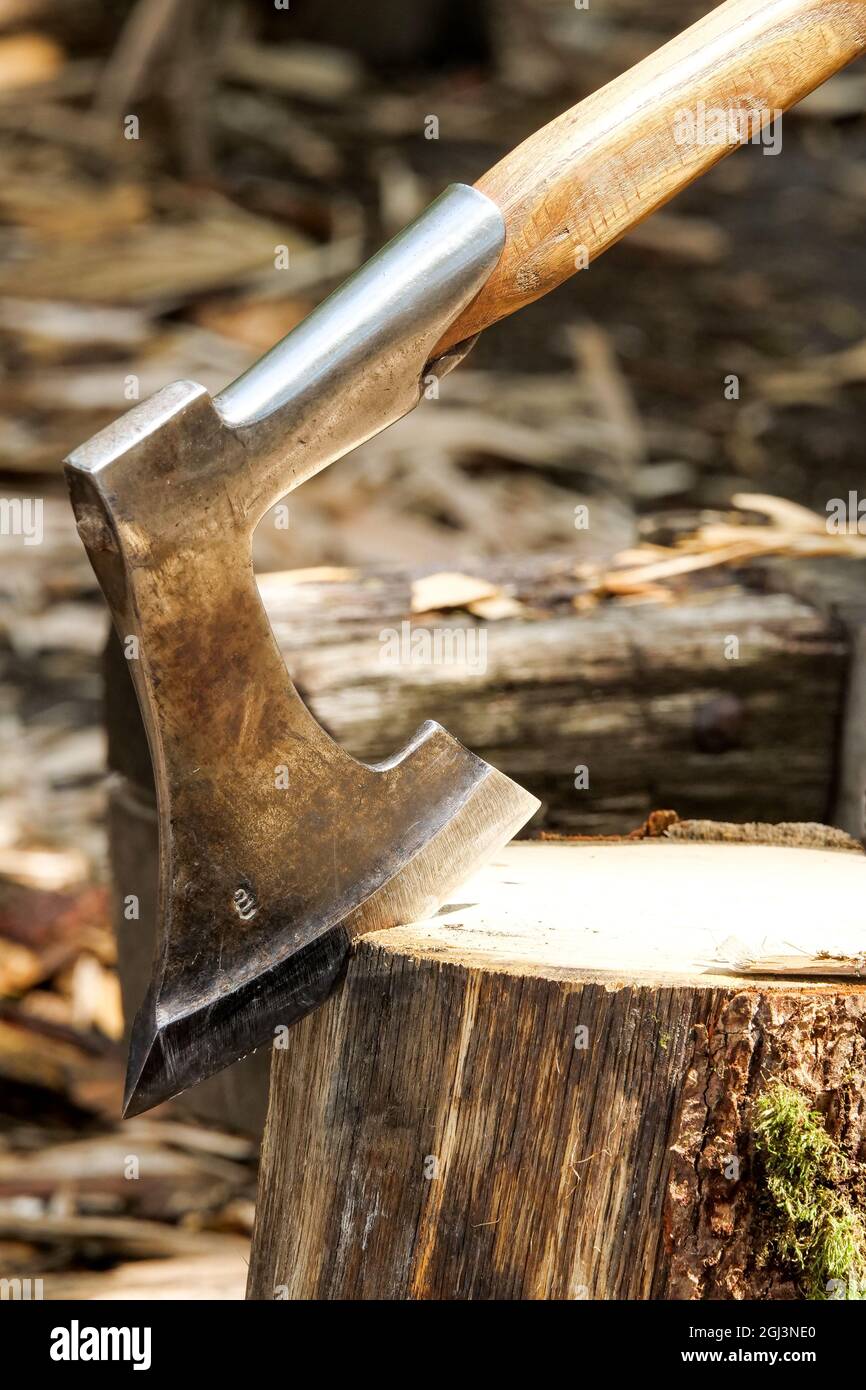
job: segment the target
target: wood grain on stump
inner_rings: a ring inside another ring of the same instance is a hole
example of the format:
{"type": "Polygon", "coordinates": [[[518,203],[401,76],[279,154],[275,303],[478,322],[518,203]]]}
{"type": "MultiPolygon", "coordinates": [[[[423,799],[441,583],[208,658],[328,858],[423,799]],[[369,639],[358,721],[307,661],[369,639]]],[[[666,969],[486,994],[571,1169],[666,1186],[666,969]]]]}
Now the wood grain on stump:
{"type": "Polygon", "coordinates": [[[358,943],[341,990],[275,1049],[248,1295],[255,1298],[666,1298],[796,1297],[792,1275],[763,1260],[761,1175],[750,1132],[751,1102],[772,1075],[798,1085],[825,1114],[828,1127],[853,1156],[866,1144],[860,1096],[866,1067],[866,986],[853,979],[745,979],[711,964],[740,950],[755,955],[774,942],[809,956],[819,950],[863,952],[866,861],[859,853],[771,846],[648,841],[615,844],[579,843],[511,845],[432,920],[369,936],[358,943]]]}

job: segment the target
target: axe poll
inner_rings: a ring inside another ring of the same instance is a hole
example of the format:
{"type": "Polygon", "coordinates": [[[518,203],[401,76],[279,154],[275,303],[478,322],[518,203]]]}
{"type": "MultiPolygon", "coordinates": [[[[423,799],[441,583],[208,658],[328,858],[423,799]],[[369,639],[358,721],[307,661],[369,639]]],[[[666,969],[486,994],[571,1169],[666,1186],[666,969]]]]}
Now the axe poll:
{"type": "Polygon", "coordinates": [[[151,986],[133,1025],[124,1113],[136,1114],[236,1060],[320,1003],[338,980],[356,936],[426,915],[533,815],[536,798],[468,751],[436,724],[427,722],[404,749],[375,766],[358,763],[322,730],[293,687],[258,595],[251,564],[251,532],[272,503],[415,407],[430,376],[441,377],[461,361],[481,330],[551,290],[866,48],[866,0],[729,0],[671,42],[531,137],[472,186],[455,185],[246,373],[214,397],[193,381],[170,384],[68,456],[66,468],[77,524],[121,638],[137,638],[132,670],[155,771],[160,841],[158,944],[151,986]],[[708,136],[707,113],[722,113],[721,129],[708,136]]]}

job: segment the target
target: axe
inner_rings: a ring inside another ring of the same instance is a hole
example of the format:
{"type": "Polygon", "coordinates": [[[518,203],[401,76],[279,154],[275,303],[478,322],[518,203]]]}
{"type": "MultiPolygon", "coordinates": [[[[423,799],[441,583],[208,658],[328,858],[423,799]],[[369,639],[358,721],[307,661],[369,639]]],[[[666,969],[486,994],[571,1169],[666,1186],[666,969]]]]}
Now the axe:
{"type": "Polygon", "coordinates": [[[322,730],[295,690],[269,627],[252,572],[250,536],[265,512],[288,492],[416,407],[430,379],[442,377],[464,358],[481,330],[552,289],[866,48],[866,0],[731,0],[529,139],[472,186],[455,185],[247,372],[214,397],[193,381],[170,384],[69,455],[66,470],[78,529],[127,651],[149,742],[157,794],[160,848],[157,949],[151,985],[133,1024],[124,1113],[137,1114],[240,1058],[321,1003],[338,981],[356,937],[427,915],[534,814],[536,799],[429,721],[396,755],[371,766],[355,761],[322,730]]]}

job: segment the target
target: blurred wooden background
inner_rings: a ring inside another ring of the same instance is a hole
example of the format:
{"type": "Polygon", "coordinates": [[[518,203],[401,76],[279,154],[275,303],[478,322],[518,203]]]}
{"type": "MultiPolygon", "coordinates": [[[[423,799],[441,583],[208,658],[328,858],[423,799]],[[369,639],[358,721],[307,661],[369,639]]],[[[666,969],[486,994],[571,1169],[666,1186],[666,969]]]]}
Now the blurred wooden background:
{"type": "MultiPolygon", "coordinates": [[[[108,1287],[63,1270],[112,1269],[116,1287],[171,1279],[125,1260],[171,1253],[187,1294],[203,1288],[199,1250],[223,1293],[241,1290],[253,1186],[250,1144],[167,1120],[116,1129],[121,1025],[106,890],[100,654],[106,628],[100,598],[71,521],[59,462],[68,450],[170,379],[190,375],[216,390],[288,330],[341,279],[453,179],[471,182],[508,148],[709,9],[703,0],[593,0],[588,10],[560,0],[293,0],[288,11],[251,0],[0,0],[0,497],[41,501],[43,543],[0,535],[0,1082],[0,1274],[50,1272],[55,1292],[108,1287]],[[127,1154],[139,1154],[145,1181],[123,1177],[127,1154]],[[288,248],[288,269],[275,268],[276,248],[288,248]]],[[[675,606],[692,590],[735,599],[743,585],[733,563],[744,554],[863,556],[866,537],[825,535],[826,503],[863,485],[863,409],[866,390],[866,263],[861,246],[866,193],[866,74],[853,68],[785,117],[780,154],[748,146],[561,291],[486,334],[466,366],[444,384],[442,399],[311,482],[292,500],[288,532],[265,520],[256,539],[259,571],[330,566],[337,584],[370,565],[495,574],[501,613],[534,621],[538,612],[508,585],[508,555],[554,556],[570,577],[561,601],[579,613],[626,605],[675,606]],[[787,499],[815,515],[784,508],[749,505],[755,494],[787,499]],[[590,529],[574,529],[577,506],[590,507],[590,529]],[[729,376],[739,378],[738,399],[725,396],[729,376]]]]}

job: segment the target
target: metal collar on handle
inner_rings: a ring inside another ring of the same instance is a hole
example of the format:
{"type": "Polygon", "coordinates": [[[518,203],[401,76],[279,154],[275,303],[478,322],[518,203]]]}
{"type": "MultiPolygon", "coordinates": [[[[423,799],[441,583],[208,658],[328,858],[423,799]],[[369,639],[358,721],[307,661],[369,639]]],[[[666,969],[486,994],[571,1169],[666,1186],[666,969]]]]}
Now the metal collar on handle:
{"type": "MultiPolygon", "coordinates": [[[[222,419],[244,444],[246,455],[255,462],[255,485],[247,505],[259,515],[289,490],[411,411],[421,398],[421,378],[436,342],[488,279],[504,247],[505,231],[501,212],[489,198],[468,185],[451,185],[427,210],[313,311],[300,325],[213,400],[222,419]]],[[[457,352],[446,359],[449,370],[462,356],[457,352]]]]}

